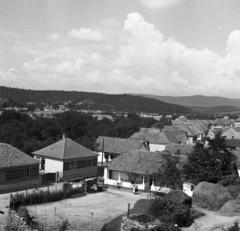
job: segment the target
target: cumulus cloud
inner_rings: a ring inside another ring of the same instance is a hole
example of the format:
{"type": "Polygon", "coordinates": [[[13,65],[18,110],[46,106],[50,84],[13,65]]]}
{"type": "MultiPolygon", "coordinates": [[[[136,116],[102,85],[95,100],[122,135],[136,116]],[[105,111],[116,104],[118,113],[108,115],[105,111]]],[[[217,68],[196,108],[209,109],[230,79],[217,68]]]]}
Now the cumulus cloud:
{"type": "Polygon", "coordinates": [[[83,60],[82,59],[78,59],[74,62],[76,63],[73,63],[69,61],[65,61],[57,65],[55,69],[54,70],[55,72],[60,73],[69,74],[73,74],[75,72],[80,71],[83,64],[83,60]]]}
{"type": "Polygon", "coordinates": [[[99,31],[86,28],[80,28],[79,30],[73,29],[68,33],[69,37],[78,39],[83,40],[97,42],[101,41],[105,38],[104,37],[99,31]]]}
{"type": "MultiPolygon", "coordinates": [[[[230,93],[234,91],[237,92],[232,86],[236,84],[240,84],[240,79],[236,77],[240,68],[239,64],[240,60],[240,31],[235,31],[230,34],[227,41],[227,56],[223,57],[207,49],[201,49],[189,48],[172,38],[165,39],[162,33],[156,29],[154,25],[145,21],[143,17],[138,13],[131,13],[125,22],[123,30],[123,35],[121,39],[123,41],[119,50],[120,56],[115,63],[123,68],[120,69],[127,69],[131,70],[131,76],[137,79],[141,82],[143,77],[147,77],[153,83],[157,86],[166,86],[162,89],[161,94],[170,94],[177,95],[182,92],[185,94],[211,94],[215,92],[226,92],[226,89],[231,89],[230,93]]],[[[150,91],[149,85],[144,86],[148,86],[150,91]]]]}
{"type": "Polygon", "coordinates": [[[143,6],[151,9],[162,8],[170,6],[176,4],[180,2],[180,0],[138,0],[143,6]]]}

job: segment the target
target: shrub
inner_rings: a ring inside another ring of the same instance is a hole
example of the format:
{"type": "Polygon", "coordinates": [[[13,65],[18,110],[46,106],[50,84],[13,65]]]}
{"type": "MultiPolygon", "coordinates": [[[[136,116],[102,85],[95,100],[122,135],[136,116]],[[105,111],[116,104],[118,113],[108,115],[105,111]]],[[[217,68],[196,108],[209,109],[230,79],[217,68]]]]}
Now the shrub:
{"type": "Polygon", "coordinates": [[[162,224],[160,225],[156,227],[155,227],[154,231],[180,231],[182,230],[178,227],[171,224],[162,224]]]}
{"type": "Polygon", "coordinates": [[[175,203],[178,204],[188,205],[190,208],[192,205],[192,198],[188,196],[188,195],[181,191],[171,190],[166,196],[165,195],[166,199],[175,203]]]}
{"type": "Polygon", "coordinates": [[[181,227],[187,226],[192,223],[191,214],[190,209],[188,205],[178,204],[168,200],[164,197],[157,200],[152,205],[149,211],[151,215],[152,215],[156,218],[165,223],[176,224],[181,227]]]}
{"type": "Polygon", "coordinates": [[[228,178],[221,180],[217,183],[223,186],[224,187],[225,187],[229,185],[236,185],[236,178],[228,178]]]}
{"type": "Polygon", "coordinates": [[[37,193],[30,193],[26,195],[23,193],[17,193],[13,196],[12,201],[10,205],[10,207],[16,210],[18,210],[19,207],[23,205],[25,206],[39,204],[45,203],[54,202],[65,199],[71,198],[73,194],[83,193],[83,191],[81,189],[77,188],[66,188],[63,190],[50,192],[46,191],[41,191],[37,193]]]}
{"type": "Polygon", "coordinates": [[[226,231],[240,231],[239,224],[239,223],[235,221],[233,226],[232,226],[226,231]]]}
{"type": "Polygon", "coordinates": [[[67,230],[70,225],[68,219],[66,219],[62,218],[62,220],[61,224],[58,225],[58,227],[59,231],[63,231],[67,230]]]}

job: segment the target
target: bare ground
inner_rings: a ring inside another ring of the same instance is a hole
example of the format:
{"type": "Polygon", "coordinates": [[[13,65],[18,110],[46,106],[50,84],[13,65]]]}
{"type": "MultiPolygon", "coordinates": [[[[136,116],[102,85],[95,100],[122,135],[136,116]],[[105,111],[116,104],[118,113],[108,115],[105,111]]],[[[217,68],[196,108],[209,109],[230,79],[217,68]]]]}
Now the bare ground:
{"type": "Polygon", "coordinates": [[[92,224],[94,231],[101,230],[104,224],[110,221],[117,216],[127,212],[128,204],[129,202],[132,208],[135,202],[140,199],[147,198],[147,196],[145,193],[137,195],[133,195],[132,193],[124,191],[118,190],[108,189],[107,191],[90,194],[86,195],[86,196],[74,199],[69,199],[58,202],[53,203],[49,203],[42,205],[32,206],[28,206],[29,212],[34,215],[35,215],[37,211],[37,219],[47,226],[47,230],[53,230],[61,223],[61,219],[68,219],[70,224],[69,230],[74,231],[76,230],[81,231],[79,230],[85,231],[92,230],[92,224]],[[56,208],[56,226],[55,223],[55,206],[56,208]]]}
{"type": "MultiPolygon", "coordinates": [[[[92,223],[94,231],[101,230],[103,225],[119,215],[127,212],[128,203],[130,203],[132,209],[135,202],[140,199],[147,199],[147,194],[143,193],[138,195],[134,195],[130,192],[108,189],[108,191],[85,195],[87,196],[74,199],[69,199],[58,202],[34,206],[27,206],[32,215],[36,215],[37,219],[42,222],[44,226],[46,225],[46,230],[50,231],[55,230],[55,206],[56,208],[56,226],[61,223],[62,218],[69,220],[70,225],[69,230],[73,231],[77,230],[85,231],[92,230],[92,223]],[[91,222],[93,217],[93,223],[91,222]]],[[[240,221],[240,215],[228,216],[212,211],[207,210],[194,206],[195,209],[205,214],[205,216],[196,219],[190,228],[183,228],[183,231],[210,231],[215,227],[223,227],[225,228],[231,226],[236,221],[240,221]]],[[[10,194],[0,194],[0,209],[6,213],[2,215],[0,213],[0,231],[3,231],[6,224],[7,218],[8,210],[5,206],[9,205],[9,200],[10,194]]],[[[55,190],[55,185],[49,189],[51,190],[55,190]]]]}
{"type": "Polygon", "coordinates": [[[220,228],[227,228],[234,224],[235,220],[236,221],[240,222],[240,213],[239,215],[235,215],[233,216],[224,214],[224,215],[220,213],[215,211],[211,211],[201,208],[194,206],[193,207],[194,209],[199,211],[205,214],[205,216],[203,216],[195,220],[191,227],[187,228],[183,228],[183,231],[210,231],[212,230],[217,231],[217,229],[213,229],[219,227],[220,227],[218,230],[224,230],[220,228]]]}

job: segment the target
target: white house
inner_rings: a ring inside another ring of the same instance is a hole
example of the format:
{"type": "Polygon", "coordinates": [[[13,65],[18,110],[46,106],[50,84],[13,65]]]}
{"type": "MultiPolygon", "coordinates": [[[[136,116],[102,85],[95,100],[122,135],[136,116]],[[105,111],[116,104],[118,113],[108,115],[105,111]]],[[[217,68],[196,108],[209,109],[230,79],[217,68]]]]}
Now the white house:
{"type": "MultiPolygon", "coordinates": [[[[104,172],[104,179],[106,184],[113,186],[120,182],[122,187],[128,188],[132,188],[137,185],[138,189],[141,190],[161,191],[166,189],[165,185],[161,185],[161,182],[157,179],[156,174],[158,174],[163,162],[162,155],[163,153],[158,152],[136,151],[131,151],[133,152],[128,152],[121,155],[117,158],[111,161],[109,165],[105,167],[104,172]]],[[[181,156],[182,160],[186,159],[186,156],[181,156]]]]}
{"type": "Polygon", "coordinates": [[[63,139],[55,143],[40,150],[33,152],[34,158],[41,161],[40,169],[46,173],[59,173],[58,181],[62,180],[65,181],[77,178],[87,177],[91,177],[96,176],[98,172],[97,165],[97,160],[98,154],[97,154],[75,142],[68,138],[63,138],[63,139]]]}
{"type": "Polygon", "coordinates": [[[122,154],[128,151],[137,150],[146,150],[147,148],[144,143],[139,140],[134,140],[119,138],[107,137],[99,136],[95,143],[95,151],[99,154],[98,159],[98,163],[100,164],[108,162],[122,154]]]}

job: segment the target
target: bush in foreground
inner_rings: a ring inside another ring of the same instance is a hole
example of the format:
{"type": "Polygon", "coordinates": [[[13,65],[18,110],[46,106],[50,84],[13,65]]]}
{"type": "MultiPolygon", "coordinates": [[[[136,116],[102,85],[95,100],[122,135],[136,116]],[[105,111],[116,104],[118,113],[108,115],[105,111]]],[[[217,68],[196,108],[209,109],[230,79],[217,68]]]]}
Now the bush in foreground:
{"type": "Polygon", "coordinates": [[[71,198],[72,196],[73,195],[81,193],[83,193],[83,190],[80,188],[74,188],[69,187],[69,188],[58,191],[54,191],[50,192],[46,191],[42,191],[42,190],[38,192],[26,194],[22,193],[17,193],[13,196],[12,201],[10,204],[11,208],[17,210],[21,206],[25,206],[38,204],[54,202],[59,201],[65,199],[71,198]]]}

